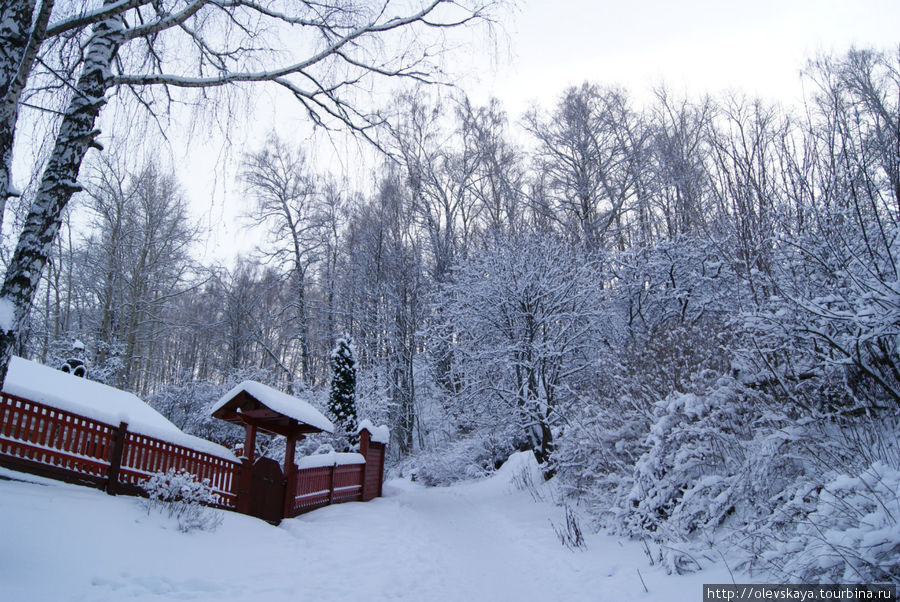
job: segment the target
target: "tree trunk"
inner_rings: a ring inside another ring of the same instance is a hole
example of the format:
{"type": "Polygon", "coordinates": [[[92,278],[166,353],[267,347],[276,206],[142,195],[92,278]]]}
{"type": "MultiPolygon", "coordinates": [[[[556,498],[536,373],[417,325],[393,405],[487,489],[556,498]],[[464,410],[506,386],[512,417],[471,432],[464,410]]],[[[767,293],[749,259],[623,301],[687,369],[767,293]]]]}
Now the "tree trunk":
{"type": "Polygon", "coordinates": [[[89,147],[98,146],[94,139],[99,133],[93,126],[105,101],[104,96],[111,82],[110,68],[121,42],[122,24],[121,18],[113,17],[100,22],[93,28],[93,36],[86,51],[83,70],[76,84],[75,92],[63,119],[51,154],[6,274],[0,294],[0,329],[0,380],[5,379],[9,361],[31,307],[39,280],[46,264],[52,243],[60,227],[62,213],[73,193],[80,189],[76,182],[82,161],[89,147]]]}
{"type": "MultiPolygon", "coordinates": [[[[44,37],[48,21],[54,4],[53,0],[43,0],[33,28],[31,28],[35,4],[34,0],[0,0],[0,228],[2,226],[6,203],[11,191],[11,171],[14,136],[20,98],[32,66],[37,56],[37,51],[44,37]]],[[[5,377],[5,368],[3,368],[0,375],[5,377]]]]}

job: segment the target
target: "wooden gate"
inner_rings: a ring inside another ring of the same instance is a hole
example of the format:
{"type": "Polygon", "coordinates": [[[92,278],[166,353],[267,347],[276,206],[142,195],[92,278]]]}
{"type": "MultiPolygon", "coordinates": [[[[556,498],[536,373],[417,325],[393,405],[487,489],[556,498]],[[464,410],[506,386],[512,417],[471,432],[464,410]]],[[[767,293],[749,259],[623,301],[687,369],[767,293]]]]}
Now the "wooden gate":
{"type": "Polygon", "coordinates": [[[283,502],[285,494],[285,480],[279,463],[269,458],[262,457],[255,462],[252,469],[251,477],[250,498],[248,512],[251,515],[273,523],[278,523],[283,517],[283,502]]]}

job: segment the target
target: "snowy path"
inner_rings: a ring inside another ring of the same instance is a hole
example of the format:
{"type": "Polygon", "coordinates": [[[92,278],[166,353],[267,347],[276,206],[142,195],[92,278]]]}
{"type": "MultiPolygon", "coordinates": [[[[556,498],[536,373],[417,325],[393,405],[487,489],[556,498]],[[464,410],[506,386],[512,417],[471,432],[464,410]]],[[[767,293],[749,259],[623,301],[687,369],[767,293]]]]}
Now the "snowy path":
{"type": "Polygon", "coordinates": [[[650,566],[637,544],[605,536],[588,536],[588,551],[571,552],[560,545],[549,521],[560,522],[560,510],[513,488],[502,474],[494,479],[447,488],[426,489],[404,481],[387,484],[384,497],[365,504],[346,504],[322,509],[273,527],[248,517],[226,512],[224,524],[214,533],[180,534],[168,519],[146,513],[133,498],[113,498],[92,490],[59,484],[0,481],[0,600],[22,600],[352,600],[376,600],[460,600],[623,601],[634,600],[699,601],[702,583],[730,581],[724,568],[686,577],[671,577],[650,566]],[[651,593],[644,592],[637,573],[639,569],[651,593]]]}

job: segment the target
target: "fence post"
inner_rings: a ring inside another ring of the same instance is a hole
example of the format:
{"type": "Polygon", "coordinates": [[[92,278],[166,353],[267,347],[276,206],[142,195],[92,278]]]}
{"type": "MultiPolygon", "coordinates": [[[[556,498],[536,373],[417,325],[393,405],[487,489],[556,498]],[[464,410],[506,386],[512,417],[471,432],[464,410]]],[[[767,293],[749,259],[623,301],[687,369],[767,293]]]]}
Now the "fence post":
{"type": "Polygon", "coordinates": [[[122,459],[124,454],[128,424],[125,422],[121,422],[116,432],[110,458],[110,465],[107,476],[106,492],[110,495],[116,495],[118,491],[118,482],[122,459]]]}
{"type": "Polygon", "coordinates": [[[377,484],[377,497],[382,497],[383,493],[384,470],[386,450],[386,444],[382,443],[379,446],[379,470],[377,484]]]}
{"type": "Polygon", "coordinates": [[[246,457],[241,459],[241,465],[238,474],[237,482],[236,511],[243,514],[249,514],[251,502],[252,488],[252,462],[246,457]]]}
{"type": "Polygon", "coordinates": [[[285,491],[283,507],[283,518],[292,518],[294,515],[294,506],[297,484],[297,467],[294,462],[296,440],[294,436],[288,436],[286,446],[284,463],[285,491]]]}
{"type": "Polygon", "coordinates": [[[370,467],[368,458],[370,446],[370,434],[368,429],[364,428],[359,431],[359,452],[363,457],[365,461],[363,468],[362,480],[361,497],[362,501],[368,501],[371,499],[367,486],[368,476],[372,467],[370,467]]]}
{"type": "Polygon", "coordinates": [[[330,474],[329,497],[329,505],[333,504],[334,496],[335,482],[335,478],[336,464],[331,465],[330,474]]]}

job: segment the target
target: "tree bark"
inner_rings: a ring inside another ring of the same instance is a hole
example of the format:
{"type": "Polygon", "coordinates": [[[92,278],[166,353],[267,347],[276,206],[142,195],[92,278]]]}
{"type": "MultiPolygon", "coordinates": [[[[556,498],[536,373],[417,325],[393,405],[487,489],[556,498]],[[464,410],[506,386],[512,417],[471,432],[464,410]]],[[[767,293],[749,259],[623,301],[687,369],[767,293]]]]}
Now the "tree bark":
{"type": "Polygon", "coordinates": [[[45,35],[54,0],[43,0],[33,26],[32,22],[35,6],[34,0],[1,0],[0,5],[0,228],[2,226],[6,203],[9,196],[13,196],[11,186],[11,171],[14,136],[20,98],[32,66],[37,56],[37,51],[45,35]]]}

